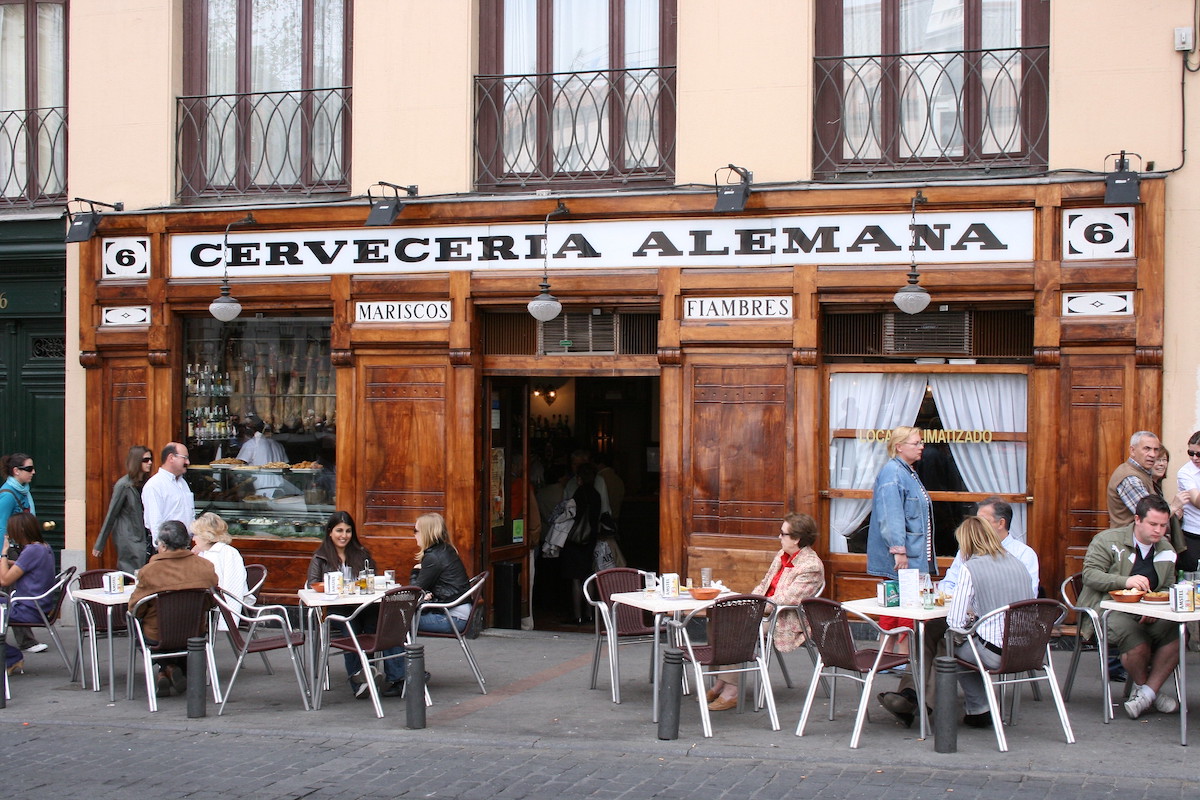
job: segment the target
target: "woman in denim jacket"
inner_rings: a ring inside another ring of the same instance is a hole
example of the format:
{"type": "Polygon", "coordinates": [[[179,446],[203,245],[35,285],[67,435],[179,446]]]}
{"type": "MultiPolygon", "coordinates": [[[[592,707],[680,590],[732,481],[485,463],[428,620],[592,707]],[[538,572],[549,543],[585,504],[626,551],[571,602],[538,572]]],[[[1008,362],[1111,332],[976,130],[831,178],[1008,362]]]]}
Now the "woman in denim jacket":
{"type": "Polygon", "coordinates": [[[922,432],[919,428],[902,426],[894,429],[887,443],[889,459],[875,480],[872,513],[869,525],[867,548],[867,572],[872,575],[892,579],[897,578],[897,569],[916,568],[922,573],[930,572],[932,535],[931,526],[931,501],[912,465],[921,458],[923,450],[922,432]]]}

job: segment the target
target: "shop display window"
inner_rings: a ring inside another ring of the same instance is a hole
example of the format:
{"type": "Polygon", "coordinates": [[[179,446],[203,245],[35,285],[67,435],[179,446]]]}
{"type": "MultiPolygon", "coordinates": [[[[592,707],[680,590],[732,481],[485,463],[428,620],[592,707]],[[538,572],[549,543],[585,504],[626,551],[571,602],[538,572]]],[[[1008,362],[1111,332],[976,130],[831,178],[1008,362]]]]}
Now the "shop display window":
{"type": "Polygon", "coordinates": [[[196,497],[196,514],[211,510],[226,520],[233,535],[289,537],[321,536],[323,522],[335,508],[336,400],[335,374],[330,361],[329,317],[249,317],[225,323],[206,317],[185,320],[181,438],[188,446],[192,460],[186,477],[196,497]]]}
{"type": "Polygon", "coordinates": [[[829,409],[829,477],[826,492],[830,498],[829,550],[835,553],[865,553],[874,480],[887,460],[886,441],[892,429],[902,425],[921,427],[925,442],[923,457],[913,466],[932,498],[936,555],[950,557],[957,551],[953,532],[978,501],[995,494],[1010,503],[1014,512],[1010,532],[1023,542],[1026,538],[1027,452],[1027,376],[1023,373],[951,373],[915,372],[837,372],[830,376],[829,409]]]}

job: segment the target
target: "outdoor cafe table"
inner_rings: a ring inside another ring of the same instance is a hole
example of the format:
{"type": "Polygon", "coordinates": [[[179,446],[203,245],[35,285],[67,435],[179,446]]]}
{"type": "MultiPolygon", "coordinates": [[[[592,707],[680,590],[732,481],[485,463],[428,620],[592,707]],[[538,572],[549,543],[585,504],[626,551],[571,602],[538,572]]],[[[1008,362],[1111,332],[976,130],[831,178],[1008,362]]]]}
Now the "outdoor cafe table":
{"type": "MultiPolygon", "coordinates": [[[[1200,611],[1186,612],[1178,612],[1172,611],[1169,603],[1148,603],[1141,601],[1134,603],[1124,603],[1111,600],[1104,600],[1099,604],[1103,612],[1101,623],[1107,632],[1107,619],[1112,612],[1126,613],[1174,622],[1178,625],[1179,636],[1178,693],[1180,724],[1180,745],[1187,746],[1187,739],[1186,648],[1186,623],[1200,620],[1200,611]]],[[[1110,682],[1106,680],[1104,684],[1105,724],[1113,718],[1110,682]]],[[[1105,664],[1108,658],[1107,645],[1107,636],[1097,638],[1103,643],[1105,664]]]]}
{"type": "Polygon", "coordinates": [[[311,681],[311,696],[315,698],[319,682],[324,680],[326,676],[317,674],[321,653],[321,637],[316,635],[319,626],[318,617],[327,608],[338,606],[361,606],[380,602],[385,594],[384,590],[374,591],[363,594],[330,595],[324,592],[318,592],[308,588],[303,588],[298,591],[299,602],[307,612],[301,616],[305,631],[306,639],[310,644],[309,651],[309,661],[311,681]]]}
{"type": "Polygon", "coordinates": [[[926,739],[928,734],[928,712],[925,698],[924,647],[926,621],[946,618],[948,614],[948,607],[944,605],[926,609],[921,606],[895,607],[880,606],[876,597],[842,602],[843,607],[852,611],[871,616],[889,616],[916,622],[916,647],[913,660],[915,675],[915,690],[917,694],[920,720],[920,739],[926,739]]]}
{"type": "MultiPolygon", "coordinates": [[[[725,591],[715,599],[703,601],[695,599],[682,588],[678,597],[663,597],[657,592],[648,593],[643,591],[616,593],[610,594],[610,601],[615,604],[621,604],[647,611],[655,615],[654,628],[658,630],[665,616],[669,615],[678,620],[682,614],[710,606],[717,600],[733,595],[733,592],[725,591]]],[[[658,700],[662,665],[660,656],[656,652],[654,660],[652,722],[658,722],[658,700]]],[[[701,687],[696,687],[699,692],[701,687]]]]}
{"type": "MultiPolygon", "coordinates": [[[[135,587],[133,584],[127,584],[122,593],[108,593],[103,588],[83,589],[71,589],[70,595],[77,608],[77,626],[83,618],[81,603],[85,601],[105,606],[107,627],[108,673],[110,692],[110,703],[115,701],[113,642],[113,630],[112,617],[114,607],[124,604],[128,604],[135,587]]],[[[95,665],[98,653],[95,637],[96,630],[92,629],[89,638],[89,649],[93,667],[93,677],[98,675],[95,665]]],[[[86,669],[86,664],[82,664],[83,656],[82,649],[78,656],[81,668],[86,669]]],[[[94,681],[93,691],[100,691],[100,686],[94,681]]]]}

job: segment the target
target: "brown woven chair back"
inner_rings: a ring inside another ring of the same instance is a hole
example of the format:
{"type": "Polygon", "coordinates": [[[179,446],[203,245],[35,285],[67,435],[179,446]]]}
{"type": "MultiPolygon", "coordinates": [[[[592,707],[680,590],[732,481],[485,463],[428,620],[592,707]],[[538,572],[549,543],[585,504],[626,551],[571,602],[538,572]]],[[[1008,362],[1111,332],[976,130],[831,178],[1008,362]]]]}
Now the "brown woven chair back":
{"type": "MultiPolygon", "coordinates": [[[[249,594],[257,594],[261,589],[266,580],[267,572],[267,568],[261,564],[249,564],[245,566],[247,590],[249,594]]],[[[236,598],[240,601],[243,598],[236,598]]]]}
{"type": "Polygon", "coordinates": [[[379,651],[405,646],[411,630],[416,623],[417,606],[423,594],[419,586],[399,586],[387,591],[380,602],[373,645],[370,650],[379,651]]]}
{"type": "Polygon", "coordinates": [[[180,651],[187,650],[188,638],[203,637],[207,629],[207,613],[212,605],[211,592],[206,589],[184,589],[180,590],[159,592],[156,598],[158,626],[159,631],[158,644],[153,649],[157,651],[180,651]]]}
{"type": "Polygon", "coordinates": [[[720,600],[706,609],[708,624],[708,645],[693,649],[700,663],[708,665],[738,664],[755,660],[760,630],[769,601],[764,597],[756,595],[734,595],[720,600]]]}
{"type": "Polygon", "coordinates": [[[595,583],[598,599],[607,606],[614,615],[618,636],[646,636],[654,633],[652,616],[643,610],[622,604],[614,606],[610,599],[612,594],[644,590],[644,581],[639,571],[631,568],[611,568],[597,573],[595,583]]]}
{"type": "Polygon", "coordinates": [[[857,649],[851,631],[846,611],[839,603],[823,598],[808,598],[800,601],[800,605],[809,624],[812,642],[820,654],[825,666],[854,671],[862,671],[860,660],[856,657],[857,649]]]}
{"type": "Polygon", "coordinates": [[[1059,602],[1049,599],[1035,599],[1012,604],[1005,614],[1005,627],[1000,666],[994,672],[999,674],[1020,673],[1044,668],[1047,647],[1057,621],[1063,617],[1064,608],[1059,602]]]}

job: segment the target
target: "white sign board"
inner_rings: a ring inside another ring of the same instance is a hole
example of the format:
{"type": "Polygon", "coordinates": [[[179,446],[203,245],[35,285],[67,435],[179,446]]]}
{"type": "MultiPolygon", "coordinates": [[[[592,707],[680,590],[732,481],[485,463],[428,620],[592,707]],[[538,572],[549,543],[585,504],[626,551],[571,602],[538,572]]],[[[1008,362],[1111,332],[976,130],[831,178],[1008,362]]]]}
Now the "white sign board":
{"type": "Polygon", "coordinates": [[[792,296],[763,296],[761,297],[692,297],[684,300],[684,318],[696,320],[737,319],[792,319],[792,296]]]}
{"type": "Polygon", "coordinates": [[[355,323],[447,323],[451,321],[451,303],[447,301],[412,301],[408,302],[356,302],[355,323]]]}

